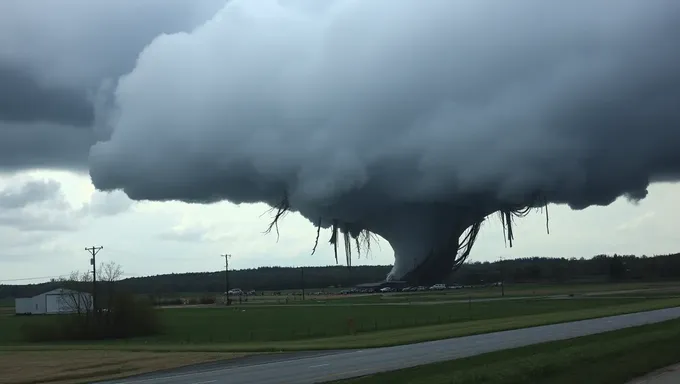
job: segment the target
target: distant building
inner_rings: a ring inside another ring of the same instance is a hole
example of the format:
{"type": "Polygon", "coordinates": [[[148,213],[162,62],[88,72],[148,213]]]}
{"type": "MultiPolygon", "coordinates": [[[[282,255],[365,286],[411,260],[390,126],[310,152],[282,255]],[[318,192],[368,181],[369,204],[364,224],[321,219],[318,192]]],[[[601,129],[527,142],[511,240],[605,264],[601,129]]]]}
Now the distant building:
{"type": "Polygon", "coordinates": [[[59,288],[28,298],[15,298],[15,312],[17,315],[40,314],[55,314],[82,313],[92,309],[92,295],[88,293],[80,292],[68,289],[59,288]]]}

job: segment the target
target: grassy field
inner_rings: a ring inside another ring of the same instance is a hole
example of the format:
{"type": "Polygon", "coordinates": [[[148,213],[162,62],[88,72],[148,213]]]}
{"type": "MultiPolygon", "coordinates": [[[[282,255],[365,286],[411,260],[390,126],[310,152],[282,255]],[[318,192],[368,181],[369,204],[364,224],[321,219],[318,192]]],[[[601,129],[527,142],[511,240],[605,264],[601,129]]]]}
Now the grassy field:
{"type": "Polygon", "coordinates": [[[210,343],[293,340],[339,336],[355,333],[365,333],[377,331],[490,319],[509,318],[521,316],[622,305],[640,302],[639,299],[614,299],[558,300],[518,300],[494,302],[459,303],[442,305],[370,306],[257,307],[242,309],[208,308],[199,310],[189,309],[167,309],[162,312],[167,334],[154,338],[154,342],[210,343]]]}
{"type": "MultiPolygon", "coordinates": [[[[642,302],[641,299],[596,298],[592,299],[554,299],[514,300],[427,305],[421,304],[390,306],[369,305],[363,306],[294,306],[231,308],[185,308],[159,309],[165,330],[164,334],[144,340],[155,343],[217,343],[279,341],[319,338],[432,325],[505,318],[624,305],[642,302]]],[[[0,318],[0,343],[21,342],[21,326],[26,323],[52,321],[50,316],[30,316],[26,317],[6,316],[0,318]]]]}
{"type": "MultiPolygon", "coordinates": [[[[552,300],[554,306],[544,306],[541,311],[535,310],[548,303],[533,303],[523,307],[518,301],[513,302],[521,308],[534,310],[521,316],[517,310],[511,315],[502,314],[496,318],[481,315],[475,319],[466,319],[434,325],[415,326],[350,334],[346,331],[340,335],[314,338],[305,334],[298,338],[278,341],[249,339],[249,332],[257,330],[256,326],[266,326],[271,323],[272,319],[261,318],[259,324],[255,323],[240,330],[249,340],[225,340],[225,335],[231,335],[233,331],[228,330],[227,326],[221,326],[218,320],[231,321],[218,315],[209,316],[202,310],[183,310],[173,315],[176,333],[169,333],[153,338],[91,343],[47,344],[39,345],[21,343],[19,328],[16,323],[11,327],[0,323],[0,330],[5,338],[4,346],[0,346],[0,350],[36,350],[101,349],[143,351],[194,351],[201,352],[220,351],[225,352],[302,350],[376,347],[409,343],[520,328],[643,311],[675,306],[680,306],[680,298],[655,300],[636,301],[623,304],[617,300],[607,302],[591,300],[582,301],[574,300],[569,301],[574,307],[567,309],[560,307],[558,300],[552,300]],[[222,340],[218,340],[213,333],[212,343],[205,335],[209,333],[203,328],[214,327],[225,329],[222,340]],[[193,332],[196,336],[192,342],[186,342],[183,335],[187,332],[193,332]],[[577,307],[579,302],[588,304],[589,308],[577,307]],[[196,323],[189,322],[192,318],[201,320],[196,323]]],[[[269,307],[270,312],[261,312],[263,317],[283,308],[269,307]]],[[[497,302],[489,306],[489,311],[498,311],[497,302]]],[[[295,317],[289,317],[291,321],[310,321],[295,317]]],[[[35,320],[46,321],[47,317],[36,317],[35,320]]],[[[288,333],[281,331],[280,336],[288,333]]],[[[305,312],[308,317],[311,312],[305,312]]]]}
{"type": "Polygon", "coordinates": [[[241,356],[236,354],[191,352],[177,353],[131,352],[109,351],[30,351],[26,352],[0,352],[0,384],[31,384],[36,383],[63,384],[80,383],[112,379],[177,367],[226,359],[241,356]]]}
{"type": "Polygon", "coordinates": [[[680,320],[673,320],[663,323],[643,326],[596,335],[491,353],[469,358],[422,366],[349,380],[336,381],[335,384],[376,384],[380,383],[403,384],[521,384],[525,383],[540,384],[566,384],[579,383],[620,384],[666,366],[680,362],[680,320]]]}
{"type": "MultiPolygon", "coordinates": [[[[425,301],[456,301],[472,299],[500,298],[503,292],[500,287],[472,287],[463,289],[439,291],[398,292],[382,294],[364,294],[342,295],[335,293],[312,295],[316,290],[309,289],[303,302],[301,295],[293,295],[294,291],[282,292],[282,296],[273,296],[266,292],[260,296],[252,296],[248,298],[248,302],[242,302],[242,306],[273,305],[297,305],[301,304],[316,305],[339,305],[418,302],[425,301]]],[[[672,282],[629,283],[621,283],[556,284],[508,284],[505,288],[505,297],[536,297],[556,295],[593,296],[630,296],[653,297],[680,297],[680,284],[672,282]]],[[[185,293],[184,297],[200,297],[201,294],[185,293]]]]}
{"type": "MultiPolygon", "coordinates": [[[[303,302],[295,301],[288,305],[253,304],[258,300],[252,300],[247,304],[230,307],[211,305],[203,307],[181,306],[158,309],[165,331],[156,337],[128,340],[128,344],[223,346],[227,345],[242,346],[247,349],[266,349],[274,345],[285,345],[293,350],[302,345],[319,347],[324,342],[331,348],[338,345],[383,345],[385,341],[378,338],[383,336],[395,340],[391,332],[400,334],[399,338],[403,343],[462,334],[460,330],[479,332],[483,329],[496,330],[623,313],[680,305],[680,285],[667,283],[624,284],[520,285],[506,287],[506,298],[501,298],[497,287],[451,290],[440,292],[423,292],[364,295],[338,295],[332,299],[324,300],[314,297],[303,302]]],[[[52,321],[52,316],[15,317],[10,315],[13,311],[0,312],[0,345],[17,345],[23,342],[21,329],[24,324],[52,321]]]]}
{"type": "MultiPolygon", "coordinates": [[[[504,292],[506,297],[535,297],[559,295],[590,296],[592,297],[625,295],[636,296],[661,296],[680,297],[680,284],[665,282],[663,283],[637,283],[603,284],[529,284],[506,285],[504,292]]],[[[402,292],[364,298],[355,298],[361,301],[387,302],[392,301],[411,301],[415,300],[423,301],[459,300],[501,297],[503,291],[498,287],[479,287],[444,291],[440,292],[402,292]]]]}
{"type": "MultiPolygon", "coordinates": [[[[116,377],[232,356],[247,352],[378,347],[432,340],[680,306],[680,285],[667,283],[635,284],[525,285],[505,287],[506,300],[474,301],[479,299],[500,298],[500,288],[476,288],[438,292],[399,293],[366,295],[307,296],[303,303],[298,296],[287,305],[281,304],[280,297],[263,296],[238,306],[179,307],[158,309],[165,329],[163,334],[153,337],[118,341],[48,344],[27,344],[22,341],[21,327],[26,323],[53,321],[51,316],[13,317],[13,307],[0,308],[0,383],[25,383],[46,382],[63,384],[104,377],[116,377]],[[560,299],[543,297],[555,295],[568,296],[560,299]],[[47,377],[56,377],[58,381],[45,381],[47,377]]],[[[650,362],[648,349],[662,352],[679,342],[680,332],[670,332],[671,326],[663,325],[641,333],[620,330],[615,336],[597,336],[492,354],[404,371],[397,376],[388,374],[352,381],[358,383],[388,382],[393,383],[556,383],[589,382],[570,373],[576,365],[600,383],[622,383],[620,374],[637,375],[680,360],[675,351],[650,362]],[[628,362],[631,348],[637,348],[637,362],[628,362]],[[608,369],[625,363],[626,370],[608,369]],[[598,371],[600,364],[609,364],[606,369],[598,371]]]]}
{"type": "MultiPolygon", "coordinates": [[[[420,302],[425,301],[456,301],[472,299],[501,298],[502,291],[500,287],[471,287],[463,289],[440,291],[429,291],[342,295],[338,293],[344,288],[324,289],[307,289],[304,301],[299,290],[282,290],[279,295],[275,295],[271,292],[259,292],[254,296],[248,296],[248,301],[241,301],[240,306],[283,305],[341,305],[420,302]],[[312,293],[322,293],[317,295],[312,293]]],[[[537,297],[554,295],[623,296],[666,297],[680,297],[680,284],[676,282],[659,282],[637,283],[625,282],[627,283],[598,283],[548,284],[508,284],[505,288],[505,297],[537,297]]],[[[215,297],[219,300],[223,300],[223,293],[185,292],[164,296],[163,299],[185,299],[207,297],[215,297]]],[[[0,299],[0,312],[14,312],[14,299],[0,299]]],[[[237,304],[238,299],[232,296],[237,304]]]]}

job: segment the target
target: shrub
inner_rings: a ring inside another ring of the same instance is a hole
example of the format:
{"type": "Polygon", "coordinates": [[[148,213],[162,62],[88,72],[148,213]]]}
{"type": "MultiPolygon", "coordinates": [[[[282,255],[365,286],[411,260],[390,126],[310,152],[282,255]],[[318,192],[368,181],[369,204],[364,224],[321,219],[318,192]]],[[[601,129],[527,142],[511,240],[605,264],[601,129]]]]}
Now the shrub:
{"type": "Polygon", "coordinates": [[[25,339],[30,342],[43,342],[111,339],[137,337],[153,335],[161,332],[161,325],[158,315],[151,302],[147,300],[135,299],[132,295],[120,294],[112,298],[109,308],[98,313],[89,312],[84,314],[52,315],[45,321],[25,324],[21,330],[25,339]]]}

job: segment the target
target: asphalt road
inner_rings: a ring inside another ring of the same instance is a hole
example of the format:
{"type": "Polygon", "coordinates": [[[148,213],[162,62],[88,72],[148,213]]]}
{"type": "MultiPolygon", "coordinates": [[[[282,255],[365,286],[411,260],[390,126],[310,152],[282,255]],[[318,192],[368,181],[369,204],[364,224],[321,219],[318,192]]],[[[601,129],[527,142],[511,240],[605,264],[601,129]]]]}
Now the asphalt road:
{"type": "Polygon", "coordinates": [[[173,371],[145,375],[123,380],[104,382],[110,384],[135,383],[156,384],[311,384],[416,366],[550,341],[555,341],[680,318],[680,307],[588,320],[463,337],[391,347],[357,350],[257,356],[195,366],[173,371]]]}

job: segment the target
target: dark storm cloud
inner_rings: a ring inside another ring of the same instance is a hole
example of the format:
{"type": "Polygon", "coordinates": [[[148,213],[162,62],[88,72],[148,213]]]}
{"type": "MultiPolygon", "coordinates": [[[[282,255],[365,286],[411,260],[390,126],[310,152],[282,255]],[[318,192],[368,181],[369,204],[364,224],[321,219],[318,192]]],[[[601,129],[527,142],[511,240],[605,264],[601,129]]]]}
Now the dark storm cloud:
{"type": "Polygon", "coordinates": [[[92,125],[94,121],[94,111],[93,106],[84,91],[78,91],[70,89],[48,88],[42,86],[25,70],[0,63],[0,121],[15,123],[20,122],[51,122],[79,127],[87,127],[92,125]]]}
{"type": "Polygon", "coordinates": [[[672,0],[604,0],[555,3],[533,0],[507,2],[434,0],[430,1],[336,1],[326,8],[302,7],[311,1],[298,0],[282,5],[276,1],[232,1],[215,18],[193,32],[159,37],[143,51],[134,71],[120,80],[115,99],[120,109],[111,140],[95,145],[91,152],[91,175],[96,186],[103,189],[123,188],[134,199],[201,201],[277,202],[286,191],[294,208],[309,218],[338,217],[350,222],[362,219],[372,209],[379,210],[406,203],[463,202],[472,198],[501,203],[525,203],[529,195],[542,192],[552,201],[582,208],[595,204],[607,205],[623,194],[634,199],[645,197],[647,185],[655,178],[676,180],[680,170],[680,49],[680,3],[672,0]]]}
{"type": "Polygon", "coordinates": [[[0,169],[8,170],[35,167],[83,169],[86,165],[89,146],[107,132],[107,90],[103,85],[116,79],[133,68],[139,52],[158,35],[190,30],[212,16],[226,0],[146,0],[141,2],[133,0],[108,0],[96,1],[74,0],[56,2],[47,0],[5,0],[0,2],[0,169]]]}
{"type": "Polygon", "coordinates": [[[16,169],[35,168],[87,170],[87,157],[90,146],[95,142],[94,132],[90,129],[47,123],[6,123],[0,122],[0,170],[7,172],[16,169]]]}
{"type": "Polygon", "coordinates": [[[663,179],[677,181],[680,174],[680,52],[680,3],[676,0],[501,1],[485,0],[338,0],[318,5],[317,0],[236,0],[227,4],[213,19],[191,32],[158,37],[141,53],[133,71],[120,79],[115,92],[116,118],[111,121],[111,138],[98,143],[90,151],[90,174],[96,187],[103,190],[123,189],[132,199],[279,203],[285,197],[292,208],[316,224],[339,223],[355,236],[364,228],[385,238],[396,252],[391,278],[404,277],[418,265],[426,266],[416,274],[438,278],[451,269],[463,230],[512,205],[534,205],[538,196],[579,209],[595,204],[608,205],[621,195],[633,200],[643,198],[651,181],[663,179]]]}

